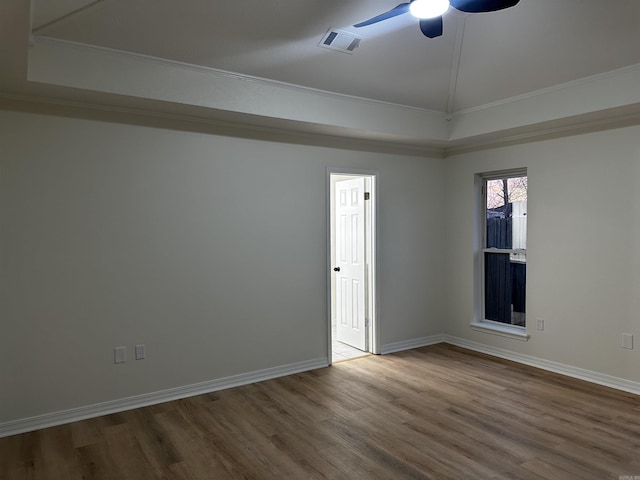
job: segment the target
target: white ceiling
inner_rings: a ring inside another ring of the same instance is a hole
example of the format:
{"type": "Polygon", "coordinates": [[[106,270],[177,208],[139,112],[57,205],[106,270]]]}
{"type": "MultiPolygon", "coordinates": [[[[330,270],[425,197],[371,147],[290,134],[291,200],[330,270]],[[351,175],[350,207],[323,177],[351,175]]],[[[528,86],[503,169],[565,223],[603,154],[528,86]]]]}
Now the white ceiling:
{"type": "Polygon", "coordinates": [[[524,0],[510,9],[484,14],[465,14],[451,8],[444,16],[444,35],[432,40],[422,36],[415,19],[408,14],[368,27],[354,29],[351,25],[396,6],[399,0],[325,0],[321,1],[273,0],[212,1],[203,0],[34,0],[34,27],[37,34],[199,65],[350,95],[441,111],[458,111],[640,62],[640,0],[524,0]],[[317,44],[330,26],[353,31],[366,37],[361,46],[351,55],[319,48],[317,44]],[[456,34],[462,37],[459,53],[459,67],[456,72],[456,34]]]}
{"type": "MultiPolygon", "coordinates": [[[[0,35],[14,43],[28,38],[29,20],[34,38],[50,38],[112,49],[239,74],[246,78],[266,79],[362,99],[369,99],[452,116],[553,87],[625,67],[640,65],[640,0],[524,0],[508,10],[483,14],[467,14],[451,9],[444,16],[444,36],[434,39],[423,37],[415,20],[408,14],[357,30],[350,25],[395,7],[399,0],[244,0],[240,1],[182,0],[31,0],[31,11],[24,0],[3,0],[0,12],[0,35]],[[329,27],[350,31],[365,37],[360,47],[350,55],[317,47],[329,27]],[[23,21],[26,32],[20,33],[23,21]]],[[[0,94],[7,78],[25,76],[26,62],[20,55],[28,56],[26,49],[0,49],[0,59],[7,67],[0,75],[0,94]]],[[[77,88],[72,93],[69,89],[43,90],[44,80],[35,78],[18,88],[32,93],[82,98],[83,90],[61,81],[51,83],[77,88]]],[[[133,103],[134,94],[128,99],[107,100],[133,103]]],[[[393,128],[379,128],[393,133],[393,128]]],[[[624,106],[612,101],[611,106],[624,106]]],[[[550,120],[561,116],[548,115],[550,120]]]]}

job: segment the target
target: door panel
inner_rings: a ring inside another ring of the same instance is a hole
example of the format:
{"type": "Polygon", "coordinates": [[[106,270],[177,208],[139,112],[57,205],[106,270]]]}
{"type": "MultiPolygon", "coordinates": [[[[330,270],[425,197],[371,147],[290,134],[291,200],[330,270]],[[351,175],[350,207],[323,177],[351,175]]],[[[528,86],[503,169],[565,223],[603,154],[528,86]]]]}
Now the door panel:
{"type": "Polygon", "coordinates": [[[367,335],[365,321],[366,312],[365,307],[365,202],[364,198],[365,186],[365,178],[359,177],[353,179],[336,182],[335,190],[336,228],[336,267],[340,269],[336,273],[335,281],[337,286],[336,290],[337,340],[363,350],[367,351],[367,335]]]}

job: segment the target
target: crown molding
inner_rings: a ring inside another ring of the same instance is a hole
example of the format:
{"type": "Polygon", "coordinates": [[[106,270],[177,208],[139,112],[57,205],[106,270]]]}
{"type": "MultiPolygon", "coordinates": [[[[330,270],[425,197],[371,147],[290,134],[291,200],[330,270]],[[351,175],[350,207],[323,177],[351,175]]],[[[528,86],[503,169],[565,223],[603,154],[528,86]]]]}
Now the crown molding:
{"type": "Polygon", "coordinates": [[[152,64],[175,67],[196,72],[213,74],[245,82],[265,85],[309,93],[361,103],[381,105],[395,109],[416,111],[430,114],[443,119],[460,117],[475,112],[492,109],[496,107],[546,95],[564,90],[595,83],[624,74],[640,72],[640,63],[627,66],[536,90],[519,95],[456,111],[450,113],[408,105],[400,104],[374,99],[350,95],[254,76],[238,73],[216,68],[199,65],[116,49],[67,40],[41,35],[32,35],[32,46],[47,45],[86,51],[93,51],[101,53],[107,53],[129,59],[133,59],[152,64]]]}
{"type": "Polygon", "coordinates": [[[271,123],[298,122],[304,130],[328,131],[340,137],[353,137],[379,140],[384,142],[409,144],[412,148],[435,145],[448,140],[448,126],[444,113],[338,94],[202,67],[64,41],[39,38],[29,50],[28,81],[33,85],[64,87],[80,92],[96,92],[131,98],[134,103],[140,99],[163,102],[176,105],[178,109],[189,106],[210,109],[220,116],[223,112],[230,116],[247,115],[254,118],[269,118],[271,123]]]}
{"type": "Polygon", "coordinates": [[[608,113],[604,118],[575,120],[571,123],[552,126],[536,126],[534,130],[516,133],[502,132],[497,138],[479,137],[467,141],[443,143],[439,145],[416,145],[404,140],[386,141],[372,138],[368,139],[304,130],[303,126],[297,124],[284,126],[251,124],[249,118],[244,121],[232,121],[195,115],[173,113],[146,108],[137,108],[5,92],[0,92],[0,109],[73,117],[91,118],[96,120],[138,124],[150,126],[160,126],[167,129],[184,130],[227,136],[342,149],[405,155],[413,155],[431,158],[444,158],[478,151],[618,128],[640,124],[640,110],[622,114],[608,113]]]}
{"type": "Polygon", "coordinates": [[[278,124],[274,119],[269,125],[269,119],[264,123],[251,123],[265,119],[252,119],[248,117],[234,121],[194,114],[186,114],[154,109],[101,104],[56,98],[4,92],[0,92],[0,110],[22,111],[31,113],[81,118],[118,123],[123,123],[233,137],[321,147],[436,158],[444,158],[445,150],[444,146],[413,144],[405,139],[389,140],[382,140],[375,138],[358,138],[354,132],[351,136],[332,133],[328,129],[324,131],[315,131],[313,126],[308,126],[294,122],[278,124]]]}
{"type": "Polygon", "coordinates": [[[640,64],[638,64],[592,76],[490,104],[456,113],[451,119],[449,140],[451,148],[461,146],[465,148],[494,141],[498,138],[501,143],[541,138],[549,134],[558,135],[562,133],[571,134],[583,127],[591,128],[597,123],[605,127],[618,121],[619,117],[640,112],[640,64]]]}
{"type": "Polygon", "coordinates": [[[481,136],[474,139],[465,140],[458,142],[450,142],[444,149],[445,158],[457,155],[495,148],[547,140],[558,138],[632,126],[640,124],[640,106],[635,107],[631,106],[627,108],[622,108],[615,112],[601,112],[597,115],[586,115],[587,118],[578,117],[563,119],[563,123],[559,125],[555,122],[549,122],[549,125],[535,125],[527,128],[528,131],[515,133],[502,131],[499,138],[488,136],[481,136]]]}
{"type": "Polygon", "coordinates": [[[640,98],[634,85],[640,74],[640,63],[457,112],[450,117],[441,112],[346,95],[196,65],[47,37],[37,37],[29,55],[29,81],[67,88],[68,101],[55,100],[56,91],[46,91],[44,97],[11,97],[12,100],[44,103],[66,108],[77,108],[159,119],[174,128],[208,130],[212,133],[340,148],[435,157],[443,157],[480,150],[636,124],[640,113],[640,98]],[[73,102],[74,92],[93,93],[99,104],[73,102]]]}

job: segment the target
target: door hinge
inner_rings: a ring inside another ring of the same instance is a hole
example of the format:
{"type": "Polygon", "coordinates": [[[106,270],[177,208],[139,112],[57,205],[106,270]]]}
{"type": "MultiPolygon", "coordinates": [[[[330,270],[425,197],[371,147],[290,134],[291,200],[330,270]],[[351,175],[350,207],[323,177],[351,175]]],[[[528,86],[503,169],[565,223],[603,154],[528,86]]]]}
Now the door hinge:
{"type": "Polygon", "coordinates": [[[369,319],[365,319],[365,327],[368,327],[370,323],[369,319]]]}
{"type": "Polygon", "coordinates": [[[364,200],[370,200],[370,192],[365,192],[364,195],[364,200]]]}

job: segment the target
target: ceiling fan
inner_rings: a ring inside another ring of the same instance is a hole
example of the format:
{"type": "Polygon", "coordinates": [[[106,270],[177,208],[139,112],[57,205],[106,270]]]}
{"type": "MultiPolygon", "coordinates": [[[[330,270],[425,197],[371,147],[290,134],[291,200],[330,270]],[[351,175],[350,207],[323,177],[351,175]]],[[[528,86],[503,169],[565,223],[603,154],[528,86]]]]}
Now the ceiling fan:
{"type": "Polygon", "coordinates": [[[434,38],[442,35],[443,31],[443,26],[442,15],[451,7],[457,10],[468,13],[479,13],[496,11],[512,7],[517,4],[521,0],[410,0],[409,2],[401,4],[386,12],[354,25],[354,27],[362,27],[374,24],[394,17],[409,12],[415,17],[419,18],[420,29],[424,35],[430,38],[434,38]]]}

